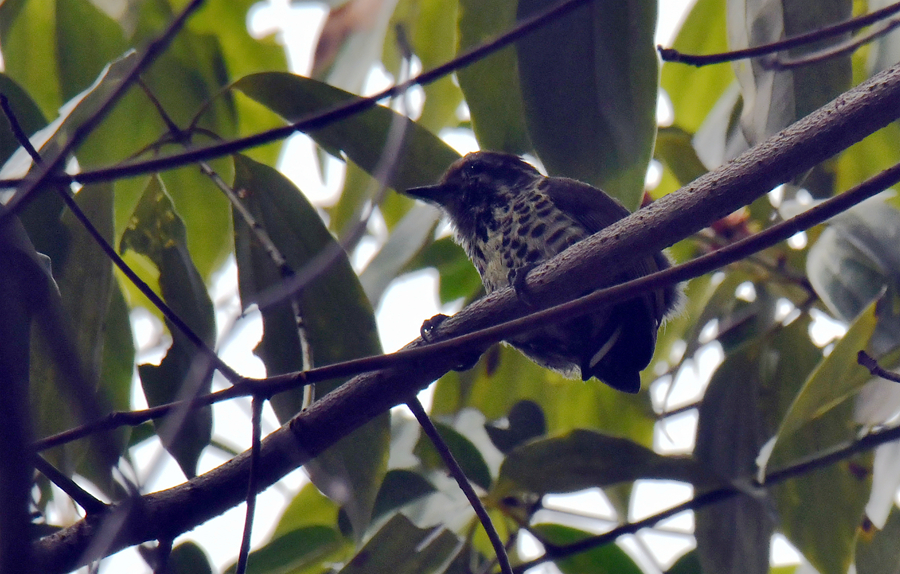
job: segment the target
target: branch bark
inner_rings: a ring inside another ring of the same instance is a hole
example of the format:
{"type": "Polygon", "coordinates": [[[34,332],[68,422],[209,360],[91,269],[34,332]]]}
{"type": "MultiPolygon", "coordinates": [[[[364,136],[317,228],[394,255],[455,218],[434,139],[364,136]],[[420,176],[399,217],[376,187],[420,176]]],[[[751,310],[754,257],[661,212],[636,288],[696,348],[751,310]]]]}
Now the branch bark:
{"type": "MultiPolygon", "coordinates": [[[[527,280],[528,293],[543,306],[559,303],[605,284],[615,273],[617,263],[633,261],[671,245],[754,200],[900,117],[900,64],[872,78],[725,165],[578,244],[530,273],[527,280]]],[[[36,571],[65,572],[119,550],[149,540],[172,537],[189,530],[245,500],[251,453],[245,452],[223,465],[182,485],[118,504],[105,516],[87,518],[34,544],[36,571]],[[114,533],[107,535],[110,514],[122,521],[114,533]]],[[[432,360],[415,362],[400,367],[359,375],[315,404],[262,441],[258,490],[263,490],[292,470],[312,459],[333,443],[388,408],[406,402],[410,396],[458,364],[458,358],[448,354],[432,360]]],[[[441,324],[434,334],[438,338],[458,335],[526,314],[510,288],[477,301],[441,324]]],[[[407,348],[423,346],[424,342],[416,339],[407,348]]]]}

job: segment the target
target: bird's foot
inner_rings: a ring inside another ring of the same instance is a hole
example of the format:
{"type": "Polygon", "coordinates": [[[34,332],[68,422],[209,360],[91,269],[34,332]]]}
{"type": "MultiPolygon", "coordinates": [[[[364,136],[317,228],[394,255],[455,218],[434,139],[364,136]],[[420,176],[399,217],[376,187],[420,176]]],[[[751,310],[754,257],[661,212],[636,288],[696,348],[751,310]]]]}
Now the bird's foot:
{"type": "Polygon", "coordinates": [[[420,337],[427,343],[434,343],[437,339],[434,335],[434,331],[449,317],[445,314],[440,313],[424,321],[420,328],[420,337]]]}
{"type": "Polygon", "coordinates": [[[535,263],[511,270],[508,275],[508,281],[513,288],[519,301],[532,308],[537,306],[531,293],[527,285],[527,276],[530,271],[536,267],[535,263]]]}
{"type": "MultiPolygon", "coordinates": [[[[420,336],[426,343],[430,344],[440,340],[435,335],[434,331],[449,317],[444,314],[437,314],[423,322],[420,328],[420,336]]],[[[456,371],[466,371],[474,367],[480,358],[481,353],[475,352],[468,352],[457,358],[459,363],[452,369],[456,371]]]]}

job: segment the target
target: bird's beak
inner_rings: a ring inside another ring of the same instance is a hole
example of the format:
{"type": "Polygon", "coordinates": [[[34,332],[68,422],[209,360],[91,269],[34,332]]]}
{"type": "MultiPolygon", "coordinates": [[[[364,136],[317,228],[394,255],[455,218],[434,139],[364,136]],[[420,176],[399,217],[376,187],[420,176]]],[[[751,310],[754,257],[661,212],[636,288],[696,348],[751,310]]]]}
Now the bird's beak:
{"type": "Polygon", "coordinates": [[[432,203],[440,205],[443,204],[446,196],[446,187],[439,184],[438,185],[426,186],[407,189],[404,193],[409,196],[432,203]]]}

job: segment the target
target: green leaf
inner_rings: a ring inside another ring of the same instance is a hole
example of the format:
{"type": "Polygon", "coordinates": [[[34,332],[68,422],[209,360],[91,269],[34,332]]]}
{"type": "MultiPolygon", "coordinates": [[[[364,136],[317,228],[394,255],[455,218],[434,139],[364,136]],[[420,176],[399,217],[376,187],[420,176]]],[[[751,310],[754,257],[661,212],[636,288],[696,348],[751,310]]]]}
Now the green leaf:
{"type": "MultiPolygon", "coordinates": [[[[214,309],[202,278],[194,265],[187,247],[185,225],[177,214],[161,180],[153,178],[136,208],[130,224],[121,238],[121,250],[131,250],[150,259],[159,271],[160,294],[167,304],[208,347],[214,347],[216,332],[214,309]]],[[[149,405],[154,406],[210,392],[213,371],[206,366],[207,361],[192,342],[178,329],[167,320],[167,326],[172,337],[172,345],[159,366],[147,364],[138,367],[144,393],[149,405]]],[[[197,460],[211,439],[212,421],[211,409],[208,407],[191,411],[178,429],[173,429],[166,418],[155,422],[160,439],[189,478],[195,476],[197,460]]]]}
{"type": "MultiPolygon", "coordinates": [[[[643,571],[623,550],[614,544],[609,544],[595,547],[583,552],[552,561],[565,574],[582,574],[588,572],[595,574],[639,574],[643,571]]],[[[590,533],[566,526],[555,524],[538,524],[531,527],[536,535],[558,547],[563,547],[593,537],[590,533]]]]}
{"type": "Polygon", "coordinates": [[[682,556],[667,570],[665,574],[702,574],[700,563],[695,549],[682,556]]]}
{"type": "Polygon", "coordinates": [[[859,351],[866,348],[876,325],[875,305],[874,301],[850,326],[847,332],[835,346],[830,354],[824,358],[806,380],[790,407],[778,431],[777,438],[780,442],[805,425],[819,418],[842,403],[861,388],[871,377],[870,373],[863,367],[857,364],[856,358],[859,351]]]}
{"type": "MultiPolygon", "coordinates": [[[[403,189],[435,183],[451,163],[460,157],[456,152],[431,132],[385,107],[377,106],[365,112],[351,116],[309,133],[316,142],[328,149],[339,149],[372,176],[381,176],[382,183],[394,189],[403,189]],[[391,149],[390,163],[383,162],[386,145],[393,129],[403,134],[402,142],[398,149],[391,149]],[[388,170],[378,169],[390,166],[388,170]]],[[[355,99],[354,95],[314,80],[282,72],[264,72],[243,77],[234,84],[235,88],[270,108],[291,123],[306,116],[355,99]]]]}
{"type": "Polygon", "coordinates": [[[440,379],[435,389],[432,411],[433,416],[451,414],[466,406],[476,408],[490,420],[505,416],[516,403],[523,399],[532,400],[542,408],[547,418],[548,433],[558,433],[577,428],[592,428],[627,437],[641,444],[652,445],[653,428],[656,418],[652,412],[647,392],[634,395],[618,392],[595,380],[584,382],[566,379],[557,373],[538,366],[516,350],[504,345],[498,345],[488,349],[474,368],[462,373],[450,372],[440,379]]]}
{"type": "Polygon", "coordinates": [[[392,469],[386,475],[377,496],[373,511],[373,519],[379,517],[436,491],[435,487],[426,479],[418,473],[404,469],[392,469]]]}
{"type": "MultiPolygon", "coordinates": [[[[851,75],[850,56],[827,58],[815,64],[779,71],[762,60],[739,61],[734,68],[741,86],[745,107],[741,123],[751,145],[758,143],[828,102],[850,86],[851,75]]],[[[734,50],[768,43],[825,27],[850,18],[853,0],[828,0],[816,2],[813,10],[808,2],[784,0],[773,3],[768,10],[759,9],[753,1],[739,0],[729,4],[728,32],[730,48],[734,50]]],[[[832,39],[790,50],[778,57],[783,59],[800,58],[832,44],[832,39]]]]}
{"type": "MultiPolygon", "coordinates": [[[[525,110],[518,71],[519,65],[514,47],[508,47],[458,71],[457,76],[468,106],[473,130],[481,148],[519,154],[530,152],[532,148],[525,121],[525,110]]],[[[515,25],[517,1],[513,0],[496,0],[490,3],[477,0],[460,0],[459,11],[459,52],[484,43],[509,30],[515,25]]]]}
{"type": "MultiPolygon", "coordinates": [[[[298,528],[276,537],[260,548],[250,553],[246,570],[246,574],[266,574],[308,572],[322,572],[327,564],[335,559],[344,546],[343,538],[335,529],[317,525],[298,528]]],[[[236,572],[236,565],[232,564],[224,571],[230,574],[236,572]]]]}
{"type": "Polygon", "coordinates": [[[56,0],[56,53],[58,58],[60,94],[64,100],[69,100],[91,85],[94,79],[109,61],[123,54],[127,48],[122,28],[113,20],[88,0],[56,0]]]}
{"type": "Polygon", "coordinates": [[[894,303],[900,290],[900,276],[896,273],[900,265],[900,259],[897,255],[894,235],[900,226],[900,211],[890,205],[884,194],[872,198],[833,218],[809,251],[806,263],[809,279],[817,293],[836,316],[846,321],[853,319],[885,289],[884,302],[877,308],[878,324],[868,348],[878,357],[900,345],[900,319],[894,303]]]}
{"type": "MultiPolygon", "coordinates": [[[[67,337],[80,359],[80,365],[72,365],[56,350],[39,343],[35,347],[39,359],[33,361],[31,375],[36,427],[41,436],[57,433],[80,424],[85,416],[98,416],[114,410],[127,410],[129,406],[133,360],[133,347],[127,313],[123,318],[121,306],[115,306],[116,315],[111,315],[114,290],[112,263],[70,211],[66,210],[58,223],[63,229],[64,244],[59,245],[53,264],[61,299],[62,309],[70,331],[61,335],[67,337]],[[116,361],[128,362],[127,367],[118,362],[120,369],[116,377],[101,378],[110,330],[121,336],[127,327],[127,336],[112,344],[123,353],[116,361]],[[71,371],[79,367],[89,388],[81,389],[73,386],[71,371]],[[61,392],[68,400],[60,401],[61,392]]],[[[54,451],[52,458],[65,473],[80,473],[108,494],[114,493],[111,471],[125,447],[127,433],[123,430],[109,435],[99,435],[88,444],[73,443],[54,451]]],[[[112,240],[112,187],[108,184],[84,186],[76,197],[77,203],[107,241],[112,240]]]]}
{"type": "MultiPolygon", "coordinates": [[[[275,170],[243,156],[235,156],[235,189],[241,190],[244,204],[283,256],[296,277],[306,275],[311,279],[293,298],[302,317],[304,332],[314,365],[324,365],[381,352],[372,309],[348,260],[324,225],[315,209],[289,180],[275,170]],[[323,254],[335,254],[326,264],[318,257],[323,254]]],[[[385,413],[349,435],[320,455],[306,467],[318,487],[347,510],[357,536],[361,536],[368,524],[379,486],[386,471],[389,442],[389,414],[385,413]]],[[[275,304],[262,306],[264,336],[256,351],[263,361],[270,376],[302,370],[311,366],[303,364],[303,346],[289,297],[275,304]]],[[[259,243],[247,224],[235,213],[235,244],[241,300],[245,307],[291,282],[284,279],[269,254],[259,243]]],[[[272,401],[273,408],[283,424],[304,407],[303,388],[277,395],[272,401]]],[[[316,384],[316,395],[323,396],[338,386],[342,381],[316,384]]]]}
{"type": "MultiPolygon", "coordinates": [[[[539,157],[550,175],[571,177],[601,188],[632,210],[639,206],[656,133],[656,105],[658,81],[658,64],[653,38],[657,15],[656,2],[649,0],[607,0],[587,4],[526,36],[517,44],[519,68],[529,134],[539,157]]],[[[520,0],[517,11],[521,19],[554,5],[550,0],[520,0]]]]}
{"type": "MultiPolygon", "coordinates": [[[[473,443],[459,432],[447,425],[435,422],[437,430],[466,476],[473,483],[485,490],[489,490],[492,482],[490,471],[481,454],[473,443]]],[[[426,466],[433,468],[445,468],[444,462],[428,437],[422,435],[414,451],[426,466]]]]}
{"type": "Polygon", "coordinates": [[[193,542],[187,541],[176,546],[168,557],[166,565],[167,571],[173,574],[212,574],[213,570],[208,557],[205,552],[200,546],[193,542]]]}
{"type": "Polygon", "coordinates": [[[531,401],[524,400],[515,404],[501,426],[495,423],[485,424],[485,429],[493,444],[502,452],[507,454],[516,447],[530,440],[546,434],[546,423],[544,414],[539,405],[531,401]]]}
{"type": "Polygon", "coordinates": [[[576,429],[562,436],[533,441],[512,451],[501,465],[496,491],[504,494],[522,490],[539,494],[573,492],[593,487],[604,487],[640,479],[662,479],[682,481],[705,487],[713,486],[720,481],[701,465],[687,457],[663,456],[629,440],[585,430],[576,429]]]}
{"type": "Polygon", "coordinates": [[[353,559],[340,570],[339,574],[367,574],[373,572],[390,572],[394,574],[425,574],[442,572],[445,565],[456,553],[461,545],[459,539],[449,531],[444,529],[419,529],[403,515],[397,514],[375,534],[353,559]]]}
{"type": "Polygon", "coordinates": [[[0,33],[3,39],[4,71],[28,92],[46,116],[53,116],[63,102],[58,83],[58,65],[54,43],[56,35],[55,3],[35,0],[14,0],[0,4],[0,33]]]}
{"type": "MultiPolygon", "coordinates": [[[[660,84],[667,94],[673,106],[675,126],[691,134],[697,131],[713,107],[734,79],[734,74],[728,65],[712,65],[699,68],[675,62],[663,62],[660,84]]],[[[726,52],[728,48],[726,36],[726,7],[722,0],[697,0],[683,24],[671,48],[687,54],[712,54],[726,52]]]]}
{"type": "Polygon", "coordinates": [[[858,537],[854,560],[857,572],[864,572],[868,574],[890,574],[897,571],[897,566],[900,562],[900,511],[894,506],[883,529],[879,531],[869,523],[865,523],[858,537]]]}
{"type": "MultiPolygon", "coordinates": [[[[782,530],[791,542],[818,571],[824,574],[845,573],[851,562],[858,532],[871,488],[872,453],[863,453],[774,487],[774,496],[782,530]]],[[[865,347],[875,327],[874,303],[854,323],[828,356],[809,375],[785,416],[768,460],[762,466],[769,471],[786,466],[828,448],[857,438],[856,426],[852,424],[854,402],[846,400],[870,378],[869,372],[856,364],[856,352],[865,347]]]]}
{"type": "Polygon", "coordinates": [[[336,524],[339,510],[337,505],[318,491],[312,483],[307,483],[300,491],[288,504],[280,518],[273,536],[277,538],[289,532],[308,526],[317,525],[332,526],[336,524]]]}
{"type": "MultiPolygon", "coordinates": [[[[24,88],[6,74],[0,74],[0,93],[6,97],[17,121],[25,134],[29,136],[47,124],[46,119],[37,105],[24,88]]],[[[4,164],[20,146],[5,115],[3,115],[3,120],[0,124],[0,165],[4,164]]]]}

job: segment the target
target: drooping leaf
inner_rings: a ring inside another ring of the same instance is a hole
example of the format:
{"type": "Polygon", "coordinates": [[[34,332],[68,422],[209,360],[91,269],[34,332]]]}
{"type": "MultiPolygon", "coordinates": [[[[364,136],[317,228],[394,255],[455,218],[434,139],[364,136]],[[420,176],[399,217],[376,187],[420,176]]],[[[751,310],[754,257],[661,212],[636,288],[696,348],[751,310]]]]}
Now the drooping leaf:
{"type": "MultiPolygon", "coordinates": [[[[393,189],[403,189],[436,183],[448,166],[460,156],[448,145],[427,130],[385,107],[378,106],[368,111],[348,117],[320,129],[312,130],[309,135],[328,150],[340,150],[368,173],[381,178],[382,183],[393,189]],[[402,141],[396,149],[386,149],[391,134],[402,137],[402,141]],[[390,158],[383,157],[386,151],[390,152],[390,158]]],[[[267,72],[246,76],[235,83],[234,87],[273,110],[288,121],[294,122],[306,116],[355,99],[353,95],[315,80],[282,72],[267,72]]]]}
{"type": "MultiPolygon", "coordinates": [[[[455,429],[447,425],[436,422],[435,425],[440,435],[468,479],[475,484],[485,490],[489,490],[492,482],[490,471],[481,454],[472,442],[455,429]]],[[[414,452],[426,466],[440,468],[445,466],[442,459],[428,438],[423,435],[415,448],[414,452]]]]}
{"type": "Polygon", "coordinates": [[[373,518],[377,518],[389,512],[429,494],[435,492],[435,488],[429,481],[419,474],[413,471],[404,469],[392,469],[386,475],[377,496],[373,511],[373,518]]]}
{"type": "MultiPolygon", "coordinates": [[[[553,561],[563,574],[578,574],[586,572],[601,574],[640,574],[642,570],[627,553],[614,544],[608,544],[562,558],[553,561]]],[[[563,547],[590,538],[592,534],[570,527],[557,524],[538,524],[533,526],[534,532],[545,540],[559,547],[563,547]]]]}
{"type": "MultiPolygon", "coordinates": [[[[264,336],[256,351],[265,364],[269,376],[379,353],[380,347],[372,309],[346,256],[328,231],[315,209],[289,180],[275,170],[243,156],[235,156],[235,189],[240,190],[244,204],[284,258],[294,275],[285,277],[239,214],[235,213],[235,241],[240,293],[244,306],[261,301],[264,329],[264,336]],[[294,294],[287,293],[292,281],[306,276],[306,285],[294,294]],[[292,298],[302,319],[304,342],[298,330],[292,298]],[[307,345],[313,365],[303,364],[307,345]]],[[[357,535],[361,536],[369,522],[374,501],[386,469],[389,440],[389,417],[385,413],[349,435],[320,455],[307,468],[316,485],[347,511],[357,535]]],[[[304,390],[299,389],[274,396],[272,404],[280,420],[286,422],[304,407],[304,390]]],[[[316,384],[315,394],[320,398],[338,386],[342,380],[316,384]]]]}
{"type": "MultiPolygon", "coordinates": [[[[739,61],[733,65],[740,84],[744,102],[742,125],[751,145],[758,143],[828,102],[850,86],[851,75],[849,55],[825,59],[815,64],[782,70],[759,59],[739,61]]],[[[732,50],[765,44],[825,27],[850,18],[853,0],[828,0],[816,3],[813,10],[804,0],[781,0],[777,2],[763,3],[752,0],[740,0],[728,4],[728,24],[729,46],[732,50]]],[[[835,40],[831,39],[822,42],[810,44],[778,54],[776,58],[787,60],[804,57],[833,44],[835,40]]]]}
{"type": "Polygon", "coordinates": [[[444,566],[458,550],[461,544],[458,538],[448,530],[420,529],[401,514],[397,514],[376,533],[351,561],[340,570],[338,574],[363,574],[371,572],[391,572],[395,574],[425,574],[442,572],[444,566]]]}
{"type": "MultiPolygon", "coordinates": [[[[111,262],[71,212],[66,210],[60,222],[64,242],[55,253],[56,258],[52,263],[59,288],[64,319],[59,336],[70,338],[68,342],[77,352],[78,364],[70,364],[59,350],[45,344],[38,344],[35,348],[42,355],[32,365],[33,401],[38,432],[43,436],[60,432],[84,422],[84,417],[97,416],[113,410],[127,410],[130,400],[133,348],[127,314],[123,317],[114,281],[111,262]],[[107,343],[114,345],[121,355],[106,361],[107,368],[117,363],[119,371],[108,378],[102,378],[107,343]],[[71,376],[75,368],[80,371],[88,388],[80,389],[71,376]],[[110,330],[123,338],[112,344],[109,340],[110,330]],[[67,401],[60,401],[60,397],[69,394],[67,401]]],[[[127,433],[120,431],[112,434],[99,435],[89,442],[70,444],[54,452],[53,459],[65,473],[77,472],[108,493],[114,492],[111,471],[124,449],[127,433]]],[[[75,200],[103,237],[110,242],[112,238],[112,187],[108,184],[84,186],[75,200]]]]}
{"type": "MultiPolygon", "coordinates": [[[[147,257],[158,268],[160,294],[166,303],[209,348],[214,348],[216,332],[214,310],[203,280],[193,263],[187,245],[185,225],[177,214],[161,180],[153,177],[135,211],[130,225],[122,235],[121,250],[131,250],[147,257]]],[[[172,344],[160,365],[145,364],[138,367],[144,393],[149,405],[154,406],[208,393],[212,383],[212,372],[209,361],[183,333],[167,320],[167,326],[172,337],[172,344]]],[[[197,462],[202,451],[209,443],[212,430],[212,416],[210,407],[193,410],[186,414],[182,424],[170,423],[174,418],[155,421],[157,432],[164,446],[178,462],[187,477],[195,476],[197,462]]]]}
{"type": "MultiPolygon", "coordinates": [[[[289,572],[322,572],[325,568],[326,564],[334,560],[345,544],[341,536],[335,529],[319,525],[299,527],[276,537],[263,546],[250,553],[246,570],[247,574],[269,574],[289,572]]],[[[236,571],[236,565],[231,565],[224,572],[231,574],[236,571]]]]}
{"type": "Polygon", "coordinates": [[[509,454],[501,466],[497,489],[501,492],[527,491],[540,494],[573,492],[593,487],[603,487],[636,480],[640,478],[678,480],[701,486],[712,486],[720,481],[701,465],[687,457],[662,456],[629,440],[585,430],[576,429],[562,436],[533,441],[516,449],[509,454]]]}
{"type": "Polygon", "coordinates": [[[173,548],[171,554],[168,556],[166,565],[169,572],[173,574],[212,574],[213,570],[209,558],[204,550],[194,542],[188,541],[179,544],[173,548]]]}
{"type": "MultiPolygon", "coordinates": [[[[517,44],[519,71],[529,134],[537,153],[550,175],[571,177],[601,188],[633,210],[639,206],[656,132],[656,105],[658,82],[658,63],[653,38],[657,15],[657,3],[649,0],[607,0],[586,4],[528,35],[517,44]]],[[[516,10],[520,19],[554,5],[550,0],[520,0],[516,10]]]]}
{"type": "MultiPolygon", "coordinates": [[[[520,154],[531,151],[532,147],[525,122],[525,111],[518,72],[519,66],[514,47],[508,47],[461,70],[457,74],[471,117],[472,127],[481,148],[520,154]]],[[[487,3],[476,0],[460,0],[459,11],[459,50],[463,51],[486,42],[515,26],[517,1],[504,0],[487,3]]]]}

